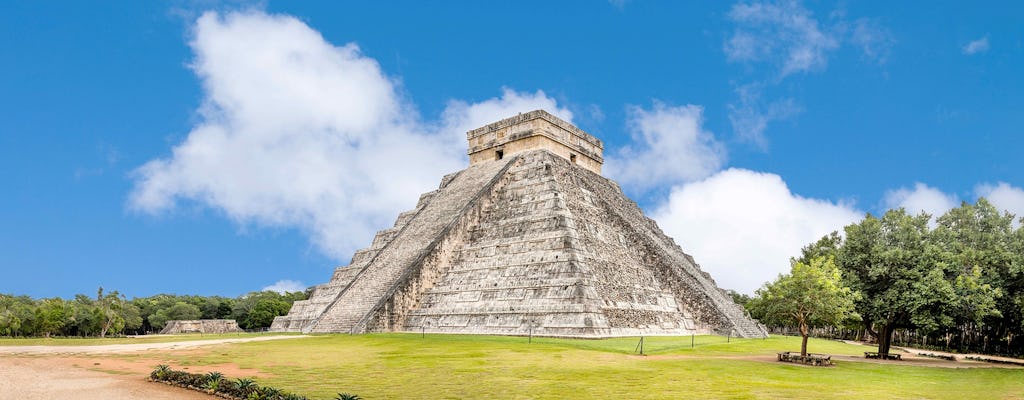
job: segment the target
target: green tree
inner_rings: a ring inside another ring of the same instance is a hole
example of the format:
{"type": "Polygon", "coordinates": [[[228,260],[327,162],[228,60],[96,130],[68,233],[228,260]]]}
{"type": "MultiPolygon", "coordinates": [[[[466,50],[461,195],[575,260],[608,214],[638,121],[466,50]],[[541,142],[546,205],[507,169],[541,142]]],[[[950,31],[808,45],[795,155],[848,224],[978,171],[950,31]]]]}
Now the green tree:
{"type": "Polygon", "coordinates": [[[807,264],[813,259],[819,257],[827,257],[837,258],[841,246],[844,241],[837,231],[833,231],[819,239],[819,240],[802,248],[800,258],[791,259],[791,263],[800,262],[807,264]]]}
{"type": "Polygon", "coordinates": [[[0,335],[5,336],[15,336],[24,333],[24,329],[31,326],[34,321],[34,316],[35,302],[30,298],[26,296],[17,296],[0,294],[0,335]]]}
{"type": "Polygon", "coordinates": [[[933,261],[945,267],[948,280],[953,281],[957,299],[953,316],[958,325],[970,323],[979,326],[984,325],[985,318],[992,316],[1001,316],[998,301],[1003,296],[1003,288],[1011,281],[1013,255],[1011,248],[1013,216],[1005,213],[1001,213],[985,199],[981,198],[973,205],[965,202],[938,218],[932,237],[939,255],[933,261]]]}
{"type": "MultiPolygon", "coordinates": [[[[1019,227],[1015,231],[1011,240],[1011,251],[1015,256],[1011,265],[1011,275],[1014,280],[1016,290],[1012,290],[1015,305],[1017,306],[1019,315],[1024,315],[1024,290],[1020,290],[1024,287],[1024,216],[1018,222],[1019,227]]],[[[1024,317],[1017,320],[1020,324],[1019,327],[1024,330],[1024,317]]]]}
{"type": "Polygon", "coordinates": [[[302,292],[280,294],[272,291],[262,291],[260,292],[252,292],[239,298],[235,303],[233,315],[241,327],[245,329],[256,329],[270,327],[274,317],[287,314],[295,297],[305,297],[302,292]]]}
{"type": "Polygon", "coordinates": [[[230,300],[219,296],[212,296],[206,297],[194,296],[194,299],[190,303],[199,307],[202,313],[201,319],[216,319],[225,318],[230,316],[230,305],[227,306],[227,313],[224,313],[225,309],[221,306],[230,300]]]}
{"type": "Polygon", "coordinates": [[[96,311],[99,317],[99,323],[100,327],[99,334],[101,338],[104,337],[109,333],[117,334],[126,328],[131,329],[141,326],[141,319],[138,308],[128,301],[123,295],[116,291],[109,292],[105,294],[103,288],[99,287],[95,304],[96,304],[96,311]]]}
{"type": "Polygon", "coordinates": [[[730,289],[726,291],[732,299],[734,303],[743,307],[746,308],[750,301],[751,301],[752,297],[746,294],[738,292],[730,289]]]}
{"type": "Polygon", "coordinates": [[[42,300],[36,309],[36,313],[37,333],[42,335],[47,338],[56,333],[59,333],[67,324],[71,316],[72,308],[65,300],[56,297],[42,300]]]}
{"type": "Polygon", "coordinates": [[[150,322],[154,329],[161,329],[166,325],[167,321],[176,320],[192,320],[199,319],[202,314],[200,309],[196,306],[183,301],[179,301],[167,308],[160,309],[154,314],[150,316],[150,322]]]}
{"type": "Polygon", "coordinates": [[[919,328],[927,331],[951,324],[951,319],[947,312],[955,302],[955,290],[946,278],[944,267],[928,259],[935,249],[929,249],[929,215],[923,213],[916,216],[909,215],[902,209],[888,211],[880,220],[868,214],[860,223],[850,225],[845,228],[846,238],[839,252],[838,263],[848,286],[861,293],[861,299],[856,302],[857,310],[862,317],[865,329],[878,340],[878,351],[884,358],[888,356],[895,328],[919,328]]]}
{"type": "Polygon", "coordinates": [[[136,306],[142,319],[142,329],[147,332],[156,331],[162,329],[167,320],[166,310],[163,315],[157,316],[158,312],[170,308],[179,302],[184,302],[184,298],[171,294],[158,294],[153,296],[142,298],[134,298],[130,303],[136,306]]]}
{"type": "Polygon", "coordinates": [[[793,263],[789,274],[780,275],[776,280],[758,289],[750,304],[756,314],[764,316],[765,322],[798,326],[802,337],[801,355],[806,356],[810,327],[825,326],[839,326],[842,322],[856,316],[854,302],[859,296],[849,288],[843,285],[841,275],[832,257],[815,257],[806,264],[798,261],[793,263]]]}
{"type": "Polygon", "coordinates": [[[90,336],[99,331],[100,324],[97,309],[92,298],[82,294],[77,294],[73,301],[67,302],[69,307],[70,315],[68,322],[63,329],[65,335],[86,336],[90,336]]]}

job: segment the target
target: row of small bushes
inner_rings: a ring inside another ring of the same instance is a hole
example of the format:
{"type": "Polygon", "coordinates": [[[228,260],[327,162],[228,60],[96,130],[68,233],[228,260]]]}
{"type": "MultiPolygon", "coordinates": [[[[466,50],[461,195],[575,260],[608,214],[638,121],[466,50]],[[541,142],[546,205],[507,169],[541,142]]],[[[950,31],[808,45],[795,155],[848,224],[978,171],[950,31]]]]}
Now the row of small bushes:
{"type": "Polygon", "coordinates": [[[919,351],[918,355],[931,358],[936,358],[945,360],[950,361],[956,361],[956,359],[954,355],[943,354],[925,353],[920,353],[919,351]]]}
{"type": "Polygon", "coordinates": [[[980,361],[985,362],[1003,364],[1019,365],[1024,365],[1024,361],[1014,360],[1000,359],[992,358],[981,356],[966,356],[965,359],[976,361],[980,361]]]}
{"type": "MultiPolygon", "coordinates": [[[[254,380],[247,378],[240,378],[233,380],[226,378],[221,372],[211,372],[204,374],[198,374],[175,370],[166,365],[158,365],[156,369],[149,375],[150,381],[161,382],[181,387],[204,392],[229,399],[246,400],[310,400],[306,397],[268,386],[260,386],[254,380]]],[[[345,393],[339,393],[336,399],[343,400],[360,400],[359,396],[345,393]]]]}

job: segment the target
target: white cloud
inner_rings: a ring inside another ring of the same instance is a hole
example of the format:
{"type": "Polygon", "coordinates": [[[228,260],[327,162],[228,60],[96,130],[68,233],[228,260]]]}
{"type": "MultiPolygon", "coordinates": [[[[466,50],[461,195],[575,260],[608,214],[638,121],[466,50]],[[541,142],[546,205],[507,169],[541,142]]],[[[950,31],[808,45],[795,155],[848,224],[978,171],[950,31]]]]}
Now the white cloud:
{"type": "Polygon", "coordinates": [[[767,88],[780,86],[783,80],[800,73],[822,71],[827,68],[830,55],[845,45],[851,45],[861,52],[866,59],[878,64],[884,64],[894,43],[893,39],[887,28],[876,19],[861,18],[849,23],[841,10],[832,12],[827,20],[819,20],[797,0],[741,2],[733,5],[727,16],[733,24],[733,30],[722,46],[728,61],[750,64],[762,64],[751,70],[751,80],[737,85],[737,100],[728,106],[733,131],[741,141],[753,144],[763,150],[767,149],[768,141],[764,133],[771,122],[790,118],[802,111],[796,100],[787,96],[762,96],[762,91],[767,88]]]}
{"type": "Polygon", "coordinates": [[[788,119],[800,113],[803,109],[790,98],[773,101],[766,104],[761,95],[762,86],[757,84],[748,84],[737,88],[736,92],[739,97],[739,102],[728,105],[729,113],[729,119],[733,130],[741,141],[753,144],[763,150],[767,150],[768,141],[764,134],[769,122],[788,119]]]}
{"type": "Polygon", "coordinates": [[[617,180],[628,188],[641,191],[660,186],[664,187],[703,178],[719,170],[725,161],[726,151],[723,145],[716,140],[713,134],[703,128],[703,108],[695,105],[672,107],[656,101],[650,110],[635,106],[627,107],[628,128],[632,138],[632,144],[624,147],[606,157],[605,174],[617,180]]]}
{"type": "Polygon", "coordinates": [[[970,55],[987,52],[990,47],[989,41],[987,36],[982,38],[972,41],[968,43],[961,48],[963,54],[970,55]]]}
{"type": "Polygon", "coordinates": [[[477,103],[470,104],[461,100],[450,100],[443,114],[443,124],[441,131],[455,136],[450,138],[451,141],[459,143],[461,150],[465,150],[466,132],[514,115],[519,112],[525,112],[537,109],[543,109],[556,116],[568,122],[572,122],[573,114],[567,109],[558,106],[556,101],[548,97],[543,91],[539,90],[533,93],[520,93],[508,88],[503,88],[501,98],[493,98],[477,103]]]}
{"type": "Polygon", "coordinates": [[[777,175],[740,169],[728,169],[701,181],[673,188],[669,200],[653,213],[653,217],[667,234],[675,239],[686,252],[693,255],[702,268],[713,276],[720,287],[749,293],[789,269],[789,258],[799,255],[800,248],[863,217],[863,213],[847,204],[802,197],[791,192],[782,178],[777,175]]]}
{"type": "Polygon", "coordinates": [[[984,184],[978,185],[975,189],[975,194],[980,197],[984,197],[990,201],[998,209],[1007,211],[1015,215],[1017,221],[1024,217],[1024,189],[1010,185],[1004,182],[1000,182],[994,185],[992,184],[984,184]]]}
{"type": "Polygon", "coordinates": [[[887,191],[883,198],[883,206],[888,209],[903,208],[910,214],[918,214],[921,212],[925,212],[931,215],[933,219],[942,215],[952,208],[959,206],[959,201],[956,195],[944,193],[940,190],[918,182],[914,184],[914,188],[902,188],[887,191]]]}
{"type": "Polygon", "coordinates": [[[827,65],[827,53],[839,47],[838,39],[829,32],[819,28],[819,24],[811,12],[795,1],[783,1],[778,3],[764,2],[740,3],[734,5],[729,13],[729,18],[736,23],[736,28],[731,37],[726,41],[724,49],[729,61],[752,62],[770,62],[778,65],[780,77],[796,73],[822,69],[827,65]]]}
{"type": "Polygon", "coordinates": [[[293,17],[251,12],[220,14],[210,12],[196,20],[191,46],[196,55],[192,67],[202,82],[204,98],[197,123],[184,141],[175,146],[169,156],[150,161],[133,172],[134,186],[127,205],[134,210],[155,214],[171,211],[184,201],[219,210],[237,223],[300,228],[326,254],[344,263],[354,250],[367,245],[375,231],[389,226],[400,211],[413,207],[420,194],[436,188],[442,175],[465,167],[465,130],[487,117],[486,122],[542,107],[571,118],[542,92],[521,94],[506,88],[501,97],[476,104],[453,102],[439,123],[422,123],[413,106],[405,101],[395,81],[384,74],[376,61],[362,54],[355,44],[336,46],[324,40],[320,34],[293,17]]]}
{"type": "Polygon", "coordinates": [[[854,21],[850,39],[851,43],[860,49],[864,57],[879,64],[884,64],[887,60],[891,50],[895,42],[890,32],[880,23],[875,19],[861,18],[854,21]]]}
{"type": "Polygon", "coordinates": [[[279,280],[273,284],[262,288],[262,291],[272,291],[280,293],[291,292],[301,292],[306,290],[307,286],[300,281],[290,280],[279,280]]]}

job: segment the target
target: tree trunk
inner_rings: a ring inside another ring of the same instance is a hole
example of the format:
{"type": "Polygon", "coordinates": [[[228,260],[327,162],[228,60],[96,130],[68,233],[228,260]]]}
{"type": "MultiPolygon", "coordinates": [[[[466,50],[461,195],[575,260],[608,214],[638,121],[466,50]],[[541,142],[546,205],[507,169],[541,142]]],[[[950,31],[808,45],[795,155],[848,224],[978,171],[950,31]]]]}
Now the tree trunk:
{"type": "Polygon", "coordinates": [[[800,332],[802,337],[801,354],[802,358],[807,356],[807,345],[809,333],[808,327],[805,322],[800,322],[800,332]]]}
{"type": "MultiPolygon", "coordinates": [[[[876,339],[877,339],[879,335],[872,329],[872,325],[873,325],[871,321],[869,321],[867,317],[863,318],[864,329],[867,334],[876,339]]],[[[867,341],[866,339],[865,337],[865,341],[867,341]]]]}
{"type": "Polygon", "coordinates": [[[888,358],[888,357],[894,330],[890,322],[883,324],[877,336],[878,342],[878,352],[883,360],[888,358]]]}

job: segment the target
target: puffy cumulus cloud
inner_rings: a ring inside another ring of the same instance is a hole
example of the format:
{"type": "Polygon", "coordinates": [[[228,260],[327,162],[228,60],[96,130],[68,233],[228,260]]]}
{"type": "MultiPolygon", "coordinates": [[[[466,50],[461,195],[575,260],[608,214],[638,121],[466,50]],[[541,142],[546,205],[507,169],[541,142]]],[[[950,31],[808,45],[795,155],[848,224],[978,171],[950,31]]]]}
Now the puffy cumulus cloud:
{"type": "Polygon", "coordinates": [[[454,135],[449,140],[460,143],[460,149],[465,150],[466,132],[514,115],[521,112],[543,109],[564,120],[571,123],[573,118],[572,112],[565,108],[559,107],[556,101],[548,97],[543,91],[539,90],[533,93],[520,93],[508,88],[503,88],[501,97],[489,99],[481,102],[471,104],[461,100],[453,100],[448,103],[446,109],[443,113],[441,131],[454,135]]]}
{"type": "Polygon", "coordinates": [[[767,2],[739,3],[734,5],[727,16],[736,24],[736,28],[723,47],[729,61],[756,62],[770,62],[778,64],[780,76],[824,68],[827,64],[827,53],[839,47],[839,40],[831,33],[821,28],[811,12],[795,1],[782,1],[777,3],[767,2]]]}
{"type": "Polygon", "coordinates": [[[127,203],[130,208],[154,215],[172,210],[185,201],[219,210],[237,223],[300,228],[326,254],[342,261],[355,249],[367,245],[374,232],[391,224],[399,212],[412,207],[420,194],[436,187],[442,175],[465,167],[465,140],[460,131],[484,118],[502,117],[540,107],[558,108],[542,92],[523,94],[506,89],[501,97],[478,104],[453,103],[440,123],[424,123],[404,99],[394,80],[385,75],[376,61],[362,54],[355,44],[336,46],[326,41],[319,33],[293,17],[254,12],[210,13],[203,14],[195,23],[191,45],[195,57],[192,67],[201,81],[205,98],[198,112],[199,120],[182,142],[174,146],[169,156],[152,160],[133,171],[134,186],[127,203]]]}
{"type": "Polygon", "coordinates": [[[917,214],[923,212],[930,214],[934,218],[940,216],[949,210],[959,205],[959,199],[954,195],[945,193],[940,190],[919,182],[914,184],[913,188],[901,188],[887,191],[884,195],[882,202],[883,206],[887,209],[904,208],[909,214],[917,214]]]}
{"type": "Polygon", "coordinates": [[[980,197],[984,197],[990,201],[993,205],[999,209],[1007,211],[1015,215],[1018,221],[1024,217],[1024,189],[1010,185],[1004,182],[1000,182],[996,184],[980,184],[975,189],[975,194],[980,197]]]}
{"type": "Polygon", "coordinates": [[[798,255],[802,247],[863,217],[863,213],[847,204],[818,199],[805,198],[792,193],[784,181],[777,175],[740,169],[728,169],[703,180],[674,188],[665,204],[654,211],[653,217],[667,234],[676,239],[683,249],[694,256],[704,269],[714,277],[720,287],[749,293],[789,269],[789,258],[798,255]]]}
{"type": "Polygon", "coordinates": [[[964,45],[961,49],[962,53],[966,55],[972,55],[980,53],[984,53],[988,51],[990,47],[989,41],[987,35],[985,37],[972,41],[964,45]]]}
{"type": "Polygon", "coordinates": [[[299,281],[291,280],[279,280],[273,284],[262,288],[262,291],[272,291],[284,294],[286,292],[298,292],[305,291],[307,287],[306,285],[299,281]]]}
{"type": "Polygon", "coordinates": [[[673,107],[656,101],[651,109],[633,106],[627,108],[627,122],[632,142],[606,158],[605,170],[607,175],[617,180],[631,190],[642,191],[657,187],[664,187],[703,178],[719,170],[726,159],[726,148],[715,139],[714,135],[703,128],[703,108],[695,105],[673,107]]]}

